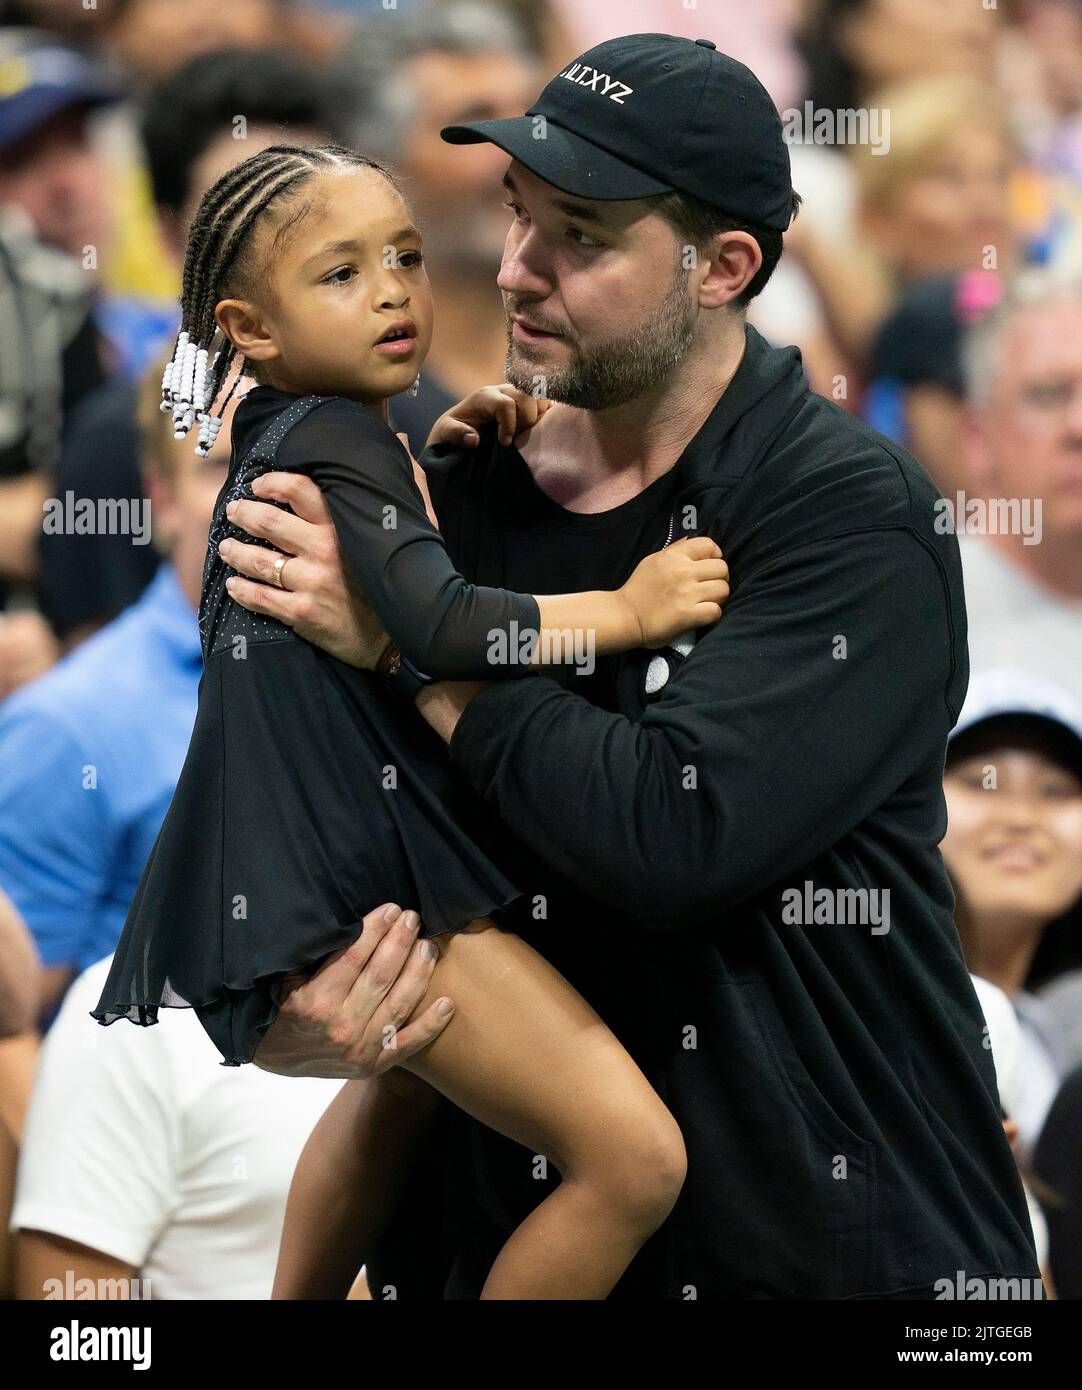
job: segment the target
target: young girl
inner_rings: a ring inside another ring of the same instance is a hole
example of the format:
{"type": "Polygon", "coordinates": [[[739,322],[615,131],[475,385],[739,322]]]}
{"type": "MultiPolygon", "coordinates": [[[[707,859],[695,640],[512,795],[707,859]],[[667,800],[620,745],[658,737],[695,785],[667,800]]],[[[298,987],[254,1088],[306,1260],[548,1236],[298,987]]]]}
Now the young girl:
{"type": "MultiPolygon", "coordinates": [[[[94,1018],[154,1024],[159,1007],[193,1006],[228,1066],[249,1062],[277,1012],[282,979],[354,941],[361,916],[383,901],[417,908],[425,937],[444,937],[431,985],[456,1000],[457,1015],[436,1040],[402,1065],[470,1114],[554,1163],[562,1183],[515,1232],[495,1262],[482,1294],[487,1298],[603,1298],[676,1201],[686,1169],[681,1132],[636,1065],[590,1007],[543,958],[493,920],[519,893],[462,823],[465,808],[438,740],[426,739],[416,715],[375,674],[354,670],[230,599],[218,543],[237,533],[224,512],[260,472],[285,468],[307,472],[324,491],[348,570],[375,608],[403,656],[434,677],[476,679],[529,677],[562,629],[585,634],[598,654],[664,642],[718,618],[729,588],[719,549],[705,536],[682,541],[646,558],[618,591],[536,596],[468,584],[455,570],[428,515],[407,453],[387,424],[386,400],[414,382],[431,337],[431,306],[419,235],[390,173],[349,149],[333,145],[310,149],[276,145],[244,161],[208,189],[191,227],[183,276],[181,335],[162,390],[181,433],[200,419],[200,452],[211,443],[222,417],[210,414],[235,358],[258,382],[235,412],[230,476],[215,505],[200,613],[205,665],[194,732],[174,798],[144,871],[94,1018]],[[537,637],[529,661],[508,659],[528,631],[537,637]]],[[[409,1107],[385,1079],[345,1086],[331,1119],[356,1145],[352,1174],[363,1176],[361,1252],[377,1237],[436,1097],[425,1087],[409,1107]]],[[[323,1171],[323,1192],[350,1178],[323,1171]]]]}

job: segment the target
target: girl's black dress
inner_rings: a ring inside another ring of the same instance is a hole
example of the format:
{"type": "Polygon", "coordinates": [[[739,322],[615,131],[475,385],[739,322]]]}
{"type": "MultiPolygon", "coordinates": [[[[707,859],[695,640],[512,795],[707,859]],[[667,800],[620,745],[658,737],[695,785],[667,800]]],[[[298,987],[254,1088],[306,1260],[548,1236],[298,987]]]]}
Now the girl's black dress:
{"type": "Polygon", "coordinates": [[[362,916],[387,900],[419,911],[423,937],[453,931],[512,902],[520,893],[484,851],[481,804],[451,773],[442,741],[375,676],[340,663],[278,622],[247,612],[223,587],[230,570],[216,552],[223,538],[243,535],[224,516],[229,501],[249,496],[252,479],[271,469],[301,470],[321,485],[348,568],[402,651],[422,670],[450,679],[526,676],[526,665],[495,665],[487,658],[495,635],[540,626],[534,597],[469,584],[457,573],[426,513],[405,448],[372,409],[341,397],[299,396],[261,385],[249,392],[234,413],[230,475],[215,504],[199,614],[204,660],[195,727],[175,794],[140,880],[94,1017],[105,1025],[121,1018],[152,1025],[160,1007],[193,1007],[228,1066],[249,1062],[277,1012],[282,973],[309,967],[357,938],[362,916]]]}

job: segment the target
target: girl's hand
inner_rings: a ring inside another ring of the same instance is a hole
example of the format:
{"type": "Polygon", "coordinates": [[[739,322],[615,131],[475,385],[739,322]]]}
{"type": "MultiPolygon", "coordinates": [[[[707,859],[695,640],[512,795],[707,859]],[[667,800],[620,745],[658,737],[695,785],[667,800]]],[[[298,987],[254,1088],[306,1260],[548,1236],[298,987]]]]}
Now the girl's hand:
{"type": "Polygon", "coordinates": [[[644,558],[618,592],[631,609],[638,623],[643,647],[658,648],[666,645],[687,630],[715,622],[722,616],[722,605],[729,597],[728,567],[718,546],[709,537],[700,536],[682,539],[644,558]]]}
{"type": "Polygon", "coordinates": [[[499,420],[499,443],[509,446],[518,434],[531,428],[552,404],[548,398],[531,396],[508,383],[487,387],[473,393],[436,420],[427,441],[428,445],[439,443],[472,448],[479,443],[478,427],[492,419],[499,420]]]}

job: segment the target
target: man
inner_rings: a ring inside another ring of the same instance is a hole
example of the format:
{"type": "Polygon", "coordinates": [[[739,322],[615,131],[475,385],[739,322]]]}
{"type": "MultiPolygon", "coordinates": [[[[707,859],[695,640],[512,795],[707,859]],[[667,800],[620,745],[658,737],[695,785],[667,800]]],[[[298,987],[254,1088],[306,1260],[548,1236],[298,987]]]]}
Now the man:
{"type": "MultiPolygon", "coordinates": [[[[942,859],[944,746],[967,686],[965,618],[955,537],[934,529],[935,489],[910,457],[806,388],[796,350],[773,350],[744,323],[744,306],[770,275],[794,202],[780,120],[754,75],[704,42],[641,34],[599,45],[554,77],[526,117],[449,128],[446,140],[490,139],[513,156],[505,180],[514,214],[499,279],[511,325],[508,375],[556,401],[517,449],[486,434],[475,451],[440,449],[425,457],[433,500],[450,552],[469,579],[533,592],[614,587],[681,527],[713,536],[727,555],[735,590],[721,622],[661,657],[643,650],[601,660],[588,678],[569,666],[529,680],[412,685],[419,713],[448,744],[451,764],[492,809],[525,901],[514,927],[564,973],[617,1033],[676,1116],[688,1151],[688,1180],[670,1219],[629,1268],[614,1297],[931,1297],[938,1278],[1038,1276],[1022,1189],[1004,1133],[981,1011],[961,956],[942,859]]],[[[301,1074],[370,1076],[426,1045],[445,1023],[410,938],[416,913],[385,922],[374,904],[357,946],[289,994],[257,1057],[262,1066],[301,1074]],[[380,1028],[404,1023],[393,1050],[380,1048],[380,1028]]],[[[534,1155],[453,1113],[445,1185],[428,1181],[402,1203],[438,1214],[426,1256],[392,1236],[369,1264],[373,1290],[439,1295],[443,1282],[409,1282],[413,1268],[448,1275],[444,1296],[475,1298],[497,1248],[558,1180],[534,1155]]],[[[259,479],[258,494],[289,501],[298,515],[245,500],[233,519],[289,556],[273,589],[274,548],[228,544],[234,595],[354,663],[374,669],[387,641],[377,618],[347,592],[319,491],[284,473],[259,479]]]]}
{"type": "Polygon", "coordinates": [[[905,447],[920,462],[942,493],[949,497],[968,486],[969,478],[963,442],[965,403],[961,350],[966,326],[993,308],[1001,294],[1003,278],[998,272],[979,270],[926,277],[903,289],[899,303],[880,330],[872,352],[871,381],[862,403],[861,418],[905,447]]]}
{"type": "Polygon", "coordinates": [[[419,9],[413,13],[363,20],[335,63],[334,78],[343,82],[348,145],[391,164],[407,189],[412,211],[425,236],[426,262],[438,310],[417,397],[399,396],[390,405],[395,425],[419,448],[437,417],[482,382],[499,381],[505,348],[505,321],[494,279],[507,226],[498,179],[503,167],[499,150],[481,144],[457,161],[448,161],[439,130],[459,120],[504,117],[519,113],[535,87],[536,73],[525,38],[507,12],[468,0],[419,9]]]}
{"type": "Polygon", "coordinates": [[[161,364],[154,364],[146,378],[140,421],[145,500],[132,502],[127,539],[151,542],[169,557],[139,601],[36,682],[15,693],[0,709],[0,885],[10,896],[33,936],[44,969],[43,1009],[50,1014],[74,975],[114,949],[138,880],[172,796],[194,723],[202,660],[197,618],[209,520],[230,460],[227,434],[203,461],[173,438],[168,419],[159,412],[161,364]]]}
{"type": "Polygon", "coordinates": [[[975,496],[950,499],[953,522],[960,534],[969,620],[973,670],[1019,665],[1067,689],[1082,702],[1082,425],[1082,281],[1068,282],[1034,271],[1018,279],[995,313],[972,329],[965,348],[969,421],[970,469],[975,496]]]}
{"type": "Polygon", "coordinates": [[[270,1296],[287,1195],[297,1158],[312,1128],[341,1085],[331,1080],[281,1078],[253,1067],[227,1068],[191,1009],[165,1009],[157,1025],[146,1030],[122,1023],[104,1031],[88,1014],[102,992],[112,959],[108,956],[87,969],[72,986],[43,1044],[23,1137],[11,1221],[15,1233],[16,1296],[26,1300],[80,1297],[168,1299],[266,1299],[270,1296]]]}
{"type": "MultiPolygon", "coordinates": [[[[50,492],[64,430],[73,405],[105,378],[99,333],[91,314],[96,294],[96,273],[88,270],[87,248],[101,256],[108,238],[109,217],[101,157],[92,138],[94,113],[120,99],[106,73],[79,53],[32,29],[14,28],[0,34],[0,611],[6,607],[11,589],[33,592],[39,578],[37,546],[43,501],[50,492]]],[[[0,612],[0,699],[56,661],[56,645],[47,625],[35,611],[0,612]]]]}

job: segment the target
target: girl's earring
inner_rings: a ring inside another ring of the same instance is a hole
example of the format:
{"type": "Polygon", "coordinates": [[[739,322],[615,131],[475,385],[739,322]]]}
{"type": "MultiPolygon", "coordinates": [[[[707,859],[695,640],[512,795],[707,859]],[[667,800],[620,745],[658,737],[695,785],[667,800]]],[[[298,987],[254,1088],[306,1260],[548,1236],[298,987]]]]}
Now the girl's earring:
{"type": "Polygon", "coordinates": [[[420,375],[418,375],[413,383],[408,390],[407,394],[411,397],[416,397],[418,393],[420,384],[420,375]]]}

